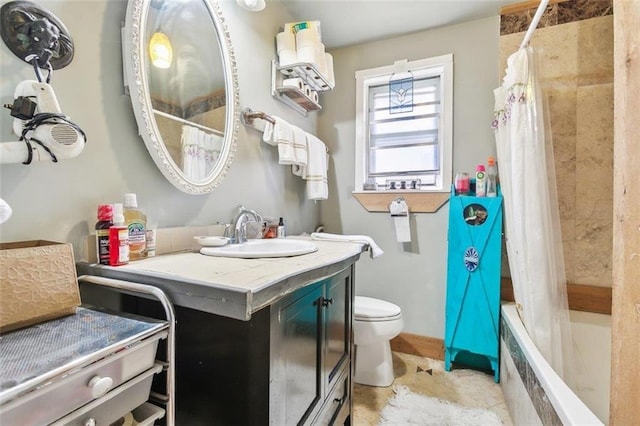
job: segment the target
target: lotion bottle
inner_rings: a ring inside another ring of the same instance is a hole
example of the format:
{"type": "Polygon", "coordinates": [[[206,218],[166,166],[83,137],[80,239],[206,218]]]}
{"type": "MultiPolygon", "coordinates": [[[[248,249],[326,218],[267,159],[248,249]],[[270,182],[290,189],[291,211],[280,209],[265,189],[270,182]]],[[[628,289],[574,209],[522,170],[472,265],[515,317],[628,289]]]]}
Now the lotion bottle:
{"type": "Polygon", "coordinates": [[[146,257],[146,215],[138,207],[136,194],[132,193],[127,193],[124,197],[124,213],[125,223],[128,229],[129,239],[129,252],[130,260],[134,260],[141,259],[146,257]]]}

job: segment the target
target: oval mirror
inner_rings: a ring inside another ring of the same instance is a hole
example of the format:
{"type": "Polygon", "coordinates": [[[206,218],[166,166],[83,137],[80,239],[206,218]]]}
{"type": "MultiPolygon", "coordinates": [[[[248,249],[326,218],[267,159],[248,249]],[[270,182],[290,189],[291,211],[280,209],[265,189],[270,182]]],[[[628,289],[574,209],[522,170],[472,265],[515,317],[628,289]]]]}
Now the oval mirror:
{"type": "Polygon", "coordinates": [[[165,177],[175,186],[186,193],[204,194],[213,190],[225,176],[235,154],[237,129],[239,121],[238,92],[235,59],[229,35],[218,4],[211,0],[129,0],[123,37],[125,76],[140,134],[152,158],[165,177]]]}

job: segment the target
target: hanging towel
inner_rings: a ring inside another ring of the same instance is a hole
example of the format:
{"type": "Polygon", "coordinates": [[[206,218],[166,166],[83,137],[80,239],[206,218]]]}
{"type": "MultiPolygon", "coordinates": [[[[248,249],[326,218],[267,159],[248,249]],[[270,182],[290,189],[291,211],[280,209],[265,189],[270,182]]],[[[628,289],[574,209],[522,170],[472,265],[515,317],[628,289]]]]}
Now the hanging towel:
{"type": "Polygon", "coordinates": [[[297,165],[303,167],[307,165],[307,133],[303,130],[296,126],[291,125],[292,137],[290,141],[279,141],[278,146],[279,160],[279,164],[286,165],[297,165]]]}
{"type": "Polygon", "coordinates": [[[306,167],[308,163],[307,132],[293,125],[293,141],[295,161],[295,165],[301,167],[306,167]]]}
{"type": "Polygon", "coordinates": [[[371,237],[363,235],[345,235],[325,233],[315,233],[315,232],[311,234],[311,238],[316,240],[335,241],[342,241],[366,244],[370,253],[370,256],[372,259],[381,256],[384,252],[375,242],[371,237]]]}
{"type": "Polygon", "coordinates": [[[299,171],[306,181],[307,198],[311,200],[326,200],[328,197],[328,181],[327,177],[328,159],[328,152],[325,144],[319,139],[313,135],[307,133],[307,144],[308,160],[306,170],[299,171]]]}
{"type": "Polygon", "coordinates": [[[277,146],[280,141],[288,141],[293,144],[293,135],[291,125],[286,121],[281,118],[276,116],[271,116],[275,122],[275,125],[267,121],[263,133],[263,141],[268,144],[273,146],[277,146]]]}

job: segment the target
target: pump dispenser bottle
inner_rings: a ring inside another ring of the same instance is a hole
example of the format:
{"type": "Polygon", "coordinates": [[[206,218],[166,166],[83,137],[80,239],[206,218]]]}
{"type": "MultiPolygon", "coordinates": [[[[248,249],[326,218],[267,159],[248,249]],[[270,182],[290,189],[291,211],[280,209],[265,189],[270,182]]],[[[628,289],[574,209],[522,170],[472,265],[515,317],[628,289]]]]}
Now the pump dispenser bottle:
{"type": "Polygon", "coordinates": [[[141,259],[146,257],[146,215],[138,207],[136,194],[132,193],[127,193],[124,197],[124,213],[125,223],[128,229],[129,239],[129,252],[130,260],[134,260],[141,259]]]}

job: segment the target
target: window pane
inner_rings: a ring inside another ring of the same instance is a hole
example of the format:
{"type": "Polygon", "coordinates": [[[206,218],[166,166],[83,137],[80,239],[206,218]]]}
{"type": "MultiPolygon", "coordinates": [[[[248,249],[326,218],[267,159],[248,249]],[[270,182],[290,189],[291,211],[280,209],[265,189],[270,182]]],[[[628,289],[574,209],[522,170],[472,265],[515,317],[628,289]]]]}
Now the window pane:
{"type": "Polygon", "coordinates": [[[404,173],[413,173],[439,170],[438,145],[427,145],[425,146],[413,146],[397,148],[377,149],[370,150],[370,164],[369,175],[389,173],[399,174],[404,173]]]}
{"type": "Polygon", "coordinates": [[[392,113],[389,109],[389,84],[382,84],[369,87],[369,159],[368,172],[370,176],[420,174],[439,171],[439,141],[440,107],[439,91],[440,77],[417,78],[413,84],[413,107],[411,111],[400,113],[396,112],[392,113]]]}

